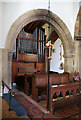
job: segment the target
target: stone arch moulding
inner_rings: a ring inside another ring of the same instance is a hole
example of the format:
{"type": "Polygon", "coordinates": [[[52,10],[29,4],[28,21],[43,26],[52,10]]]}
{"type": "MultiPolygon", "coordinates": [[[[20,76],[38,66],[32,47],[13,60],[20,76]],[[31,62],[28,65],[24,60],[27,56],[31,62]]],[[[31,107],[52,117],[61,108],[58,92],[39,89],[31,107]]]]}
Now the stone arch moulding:
{"type": "Polygon", "coordinates": [[[74,34],[74,43],[75,57],[74,55],[75,69],[78,73],[79,72],[81,78],[81,5],[80,7],[77,14],[75,23],[74,34]]]}
{"type": "Polygon", "coordinates": [[[61,19],[55,14],[50,11],[50,19],[48,15],[48,10],[44,9],[33,9],[35,10],[31,10],[25,13],[18,18],[12,25],[8,33],[5,44],[5,49],[7,49],[11,52],[12,51],[13,53],[14,49],[14,46],[16,38],[21,29],[27,24],[33,21],[39,20],[43,20],[47,22],[48,23],[49,23],[53,26],[54,26],[55,31],[57,32],[59,36],[63,43],[64,48],[64,52],[65,58],[71,58],[73,50],[73,44],[72,37],[67,27],[61,19]]]}
{"type": "Polygon", "coordinates": [[[80,35],[81,35],[81,29],[80,31],[81,21],[81,6],[80,6],[76,19],[75,23],[74,34],[74,38],[76,41],[76,37],[80,35]]]}

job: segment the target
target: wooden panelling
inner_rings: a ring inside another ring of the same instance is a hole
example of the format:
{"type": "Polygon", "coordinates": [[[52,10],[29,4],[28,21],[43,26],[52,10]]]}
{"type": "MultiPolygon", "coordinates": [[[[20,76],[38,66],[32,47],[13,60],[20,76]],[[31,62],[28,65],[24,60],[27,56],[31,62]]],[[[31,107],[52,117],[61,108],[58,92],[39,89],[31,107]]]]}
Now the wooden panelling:
{"type": "Polygon", "coordinates": [[[45,63],[37,63],[36,65],[37,71],[45,71],[45,63]]]}
{"type": "Polygon", "coordinates": [[[18,53],[17,57],[17,61],[32,62],[37,62],[38,61],[38,57],[37,54],[30,54],[22,53],[18,53]]]}
{"type": "Polygon", "coordinates": [[[58,73],[53,73],[51,74],[50,75],[50,83],[51,85],[55,85],[56,83],[56,85],[63,84],[68,84],[70,79],[69,77],[69,73],[62,73],[56,74],[58,73]]]}
{"type": "Polygon", "coordinates": [[[18,68],[22,68],[33,67],[34,69],[35,65],[34,63],[27,63],[21,62],[17,62],[17,66],[18,68]]]}
{"type": "Polygon", "coordinates": [[[24,73],[25,75],[26,71],[30,72],[33,71],[37,71],[35,68],[35,63],[31,63],[17,62],[16,60],[12,60],[12,83],[15,82],[15,77],[19,72],[20,74],[19,70],[23,71],[20,73],[24,73]]]}
{"type": "Polygon", "coordinates": [[[20,68],[18,72],[21,73],[32,73],[37,72],[37,69],[36,69],[32,67],[28,67],[26,68],[20,68]]]}
{"type": "MultiPolygon", "coordinates": [[[[40,72],[44,72],[45,68],[45,66],[44,68],[45,64],[41,62],[41,63],[32,62],[28,63],[24,62],[26,63],[22,62],[19,62],[15,60],[13,60],[12,63],[12,83],[15,82],[15,76],[18,76],[27,74],[31,74],[39,72],[42,73],[40,72]]],[[[33,55],[31,58],[33,59],[33,55]]],[[[35,54],[34,56],[36,57],[35,54]]]]}
{"type": "Polygon", "coordinates": [[[74,104],[78,103],[77,102],[77,98],[79,103],[81,99],[80,95],[81,87],[81,83],[70,83],[72,84],[67,84],[63,85],[65,84],[55,86],[51,85],[49,88],[50,93],[49,96],[49,109],[51,113],[53,108],[53,112],[57,109],[63,108],[62,109],[67,106],[74,104]],[[56,101],[54,100],[53,102],[53,98],[54,92],[58,92],[58,91],[62,93],[62,99],[60,100],[57,99],[56,101]],[[66,95],[67,96],[66,92],[68,91],[69,93],[68,99],[67,99],[66,95]],[[79,95],[80,99],[78,97],[79,95]]]}
{"type": "Polygon", "coordinates": [[[12,63],[12,83],[15,82],[15,78],[17,71],[17,64],[16,60],[13,60],[12,63]]]}

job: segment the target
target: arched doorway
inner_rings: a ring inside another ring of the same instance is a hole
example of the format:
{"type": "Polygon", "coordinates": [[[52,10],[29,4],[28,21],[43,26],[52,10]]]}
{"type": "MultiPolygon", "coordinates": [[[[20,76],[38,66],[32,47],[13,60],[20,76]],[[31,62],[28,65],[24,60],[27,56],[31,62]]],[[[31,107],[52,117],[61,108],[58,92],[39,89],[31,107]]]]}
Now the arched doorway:
{"type": "MultiPolygon", "coordinates": [[[[33,21],[42,20],[47,21],[45,22],[52,24],[50,25],[54,26],[55,31],[57,32],[62,41],[64,49],[64,54],[65,62],[64,71],[67,72],[72,72],[72,61],[73,57],[72,59],[73,53],[73,43],[71,35],[67,27],[61,19],[55,14],[51,12],[50,13],[50,19],[48,15],[48,10],[44,9],[36,9],[25,13],[18,18],[12,25],[7,36],[7,38],[5,44],[5,49],[7,49],[9,54],[12,52],[13,52],[14,48],[15,41],[18,34],[23,27],[27,24],[33,21]]],[[[10,67],[12,66],[10,64],[8,70],[11,71],[10,67]]],[[[11,73],[10,71],[9,74],[9,78],[7,79],[11,78],[10,72],[11,73]]],[[[8,63],[11,64],[11,62],[8,63]]]]}

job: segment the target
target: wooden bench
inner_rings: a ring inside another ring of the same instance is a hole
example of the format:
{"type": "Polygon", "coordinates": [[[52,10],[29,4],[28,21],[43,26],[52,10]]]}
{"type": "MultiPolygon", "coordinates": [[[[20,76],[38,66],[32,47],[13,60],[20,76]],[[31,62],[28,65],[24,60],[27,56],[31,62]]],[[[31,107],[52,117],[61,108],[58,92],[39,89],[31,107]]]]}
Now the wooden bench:
{"type": "Polygon", "coordinates": [[[59,74],[55,73],[51,73],[53,74],[50,74],[49,79],[50,77],[50,84],[53,85],[68,84],[69,83],[70,77],[69,73],[63,73],[59,74]]]}
{"type": "Polygon", "coordinates": [[[37,69],[30,67],[28,68],[18,68],[18,71],[15,78],[15,81],[19,89],[23,90],[27,95],[30,95],[31,94],[32,86],[32,77],[37,71],[37,69]]]}
{"type": "MultiPolygon", "coordinates": [[[[48,80],[48,74],[36,74],[34,78],[33,76],[32,85],[32,98],[37,101],[38,101],[38,97],[42,94],[46,94],[47,95],[48,80]]],[[[53,73],[49,75],[50,85],[57,85],[62,84],[69,83],[69,74],[67,73],[63,74],[65,73],[61,74],[59,74],[53,73]]]]}
{"type": "Polygon", "coordinates": [[[52,113],[53,111],[53,115],[55,111],[56,110],[61,108],[62,109],[67,106],[77,103],[79,104],[79,100],[81,100],[81,95],[80,97],[81,93],[81,83],[73,83],[69,84],[57,85],[50,85],[49,90],[49,109],[52,113]],[[53,99],[53,96],[55,92],[61,92],[62,94],[62,96],[61,97],[57,96],[56,100],[54,97],[53,99]],[[69,95],[66,94],[68,90],[69,94],[69,95]]]}
{"type": "Polygon", "coordinates": [[[37,101],[38,101],[38,96],[45,92],[45,94],[47,90],[48,78],[47,74],[37,74],[33,77],[32,82],[32,98],[37,101]]]}

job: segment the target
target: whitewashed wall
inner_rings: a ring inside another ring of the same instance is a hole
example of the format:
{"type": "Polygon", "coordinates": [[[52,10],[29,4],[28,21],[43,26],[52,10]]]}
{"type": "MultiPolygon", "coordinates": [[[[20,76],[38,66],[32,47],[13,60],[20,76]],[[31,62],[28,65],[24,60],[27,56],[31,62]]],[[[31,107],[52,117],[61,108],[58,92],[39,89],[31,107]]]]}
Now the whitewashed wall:
{"type": "MultiPolygon", "coordinates": [[[[4,48],[5,44],[5,41],[9,30],[11,26],[18,17],[24,13],[30,10],[35,9],[41,8],[44,9],[48,9],[48,0],[25,0],[27,2],[23,2],[24,0],[21,2],[21,0],[14,0],[12,1],[17,1],[15,2],[11,2],[12,0],[8,1],[10,0],[3,0],[2,4],[2,8],[1,9],[1,3],[0,6],[0,12],[1,10],[2,9],[2,15],[0,13],[0,18],[2,17],[2,37],[0,41],[0,47],[3,48],[4,48]]],[[[73,38],[74,32],[74,26],[77,14],[79,7],[79,3],[77,2],[65,2],[61,0],[60,1],[60,2],[57,0],[58,1],[52,0],[51,0],[50,9],[51,11],[57,15],[64,21],[71,33],[71,34],[73,38]]]]}
{"type": "Polygon", "coordinates": [[[2,3],[0,1],[0,48],[2,44],[1,45],[2,41],[2,3]]]}
{"type": "Polygon", "coordinates": [[[60,60],[60,50],[61,40],[59,39],[58,38],[54,44],[53,49],[54,47],[55,51],[56,52],[52,53],[52,58],[50,62],[50,71],[58,72],[59,73],[63,73],[64,71],[64,69],[62,70],[59,69],[61,61],[62,62],[64,63],[64,59],[62,60],[60,60]]]}

